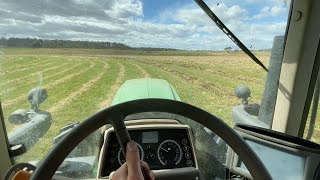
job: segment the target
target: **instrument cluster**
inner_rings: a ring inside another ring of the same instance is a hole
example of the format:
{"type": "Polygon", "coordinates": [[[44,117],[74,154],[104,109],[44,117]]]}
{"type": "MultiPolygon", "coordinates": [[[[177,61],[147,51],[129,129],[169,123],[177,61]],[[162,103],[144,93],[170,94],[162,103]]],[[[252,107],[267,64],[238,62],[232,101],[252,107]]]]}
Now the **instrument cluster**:
{"type": "MultiPolygon", "coordinates": [[[[129,132],[131,139],[138,143],[138,146],[140,154],[140,159],[148,163],[151,170],[169,169],[187,167],[195,167],[195,158],[194,158],[191,144],[187,129],[145,129],[143,130],[129,130],[129,132]]],[[[114,132],[108,133],[108,135],[105,153],[103,158],[104,158],[102,166],[102,172],[101,176],[107,176],[113,171],[120,167],[125,162],[125,158],[122,153],[121,149],[114,132]]]]}

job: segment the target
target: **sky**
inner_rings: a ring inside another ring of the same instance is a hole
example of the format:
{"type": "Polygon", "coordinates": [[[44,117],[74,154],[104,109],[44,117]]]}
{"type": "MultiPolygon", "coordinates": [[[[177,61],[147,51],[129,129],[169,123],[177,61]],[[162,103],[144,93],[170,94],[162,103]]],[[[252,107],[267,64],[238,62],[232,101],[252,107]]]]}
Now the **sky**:
{"type": "MultiPolygon", "coordinates": [[[[171,48],[191,50],[222,50],[226,47],[236,48],[232,41],[220,30],[193,0],[30,0],[26,1],[16,0],[0,0],[0,37],[10,38],[11,37],[50,39],[77,40],[117,42],[126,44],[133,47],[150,47],[171,48]]],[[[208,5],[227,26],[250,49],[268,49],[272,47],[273,40],[274,36],[284,35],[286,27],[288,14],[288,9],[284,0],[204,0],[208,5]]]]}

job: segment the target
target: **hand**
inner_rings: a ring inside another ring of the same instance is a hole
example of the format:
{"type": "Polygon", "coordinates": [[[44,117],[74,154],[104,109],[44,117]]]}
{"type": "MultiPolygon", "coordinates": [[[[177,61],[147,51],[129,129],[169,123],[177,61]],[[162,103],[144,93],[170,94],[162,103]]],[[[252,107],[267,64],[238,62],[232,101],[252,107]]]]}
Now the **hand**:
{"type": "Polygon", "coordinates": [[[127,143],[126,156],[126,163],[125,163],[118,169],[110,174],[110,179],[115,180],[144,180],[143,173],[142,175],[142,170],[143,170],[146,177],[146,180],[153,180],[155,179],[155,175],[149,168],[147,163],[142,161],[140,161],[140,156],[137,144],[133,141],[131,141],[127,143]]]}

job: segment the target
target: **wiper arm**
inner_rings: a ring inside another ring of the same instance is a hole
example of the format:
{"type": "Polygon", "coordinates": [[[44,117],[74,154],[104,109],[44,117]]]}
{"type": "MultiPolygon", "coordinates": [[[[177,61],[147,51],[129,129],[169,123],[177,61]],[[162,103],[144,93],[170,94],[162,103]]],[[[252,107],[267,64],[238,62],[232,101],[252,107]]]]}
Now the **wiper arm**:
{"type": "Polygon", "coordinates": [[[268,70],[264,65],[248,48],[236,37],[225,25],[214,13],[206,4],[203,0],[194,0],[215,23],[233,42],[249,56],[250,56],[252,60],[265,70],[268,72],[268,70]]]}

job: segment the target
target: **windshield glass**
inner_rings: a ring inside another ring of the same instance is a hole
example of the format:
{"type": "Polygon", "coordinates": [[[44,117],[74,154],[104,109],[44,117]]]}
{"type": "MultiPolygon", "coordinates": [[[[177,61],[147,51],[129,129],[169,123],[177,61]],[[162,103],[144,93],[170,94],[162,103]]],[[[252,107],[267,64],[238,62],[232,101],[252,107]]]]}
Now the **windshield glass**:
{"type": "MultiPolygon", "coordinates": [[[[165,80],[172,86],[177,97],[183,101],[201,108],[221,118],[231,127],[237,122],[245,123],[250,121],[252,125],[269,128],[271,123],[264,114],[260,115],[265,87],[269,87],[265,97],[275,97],[276,87],[266,85],[267,73],[226,36],[194,1],[181,0],[173,1],[169,0],[157,1],[146,0],[94,1],[89,0],[49,1],[30,0],[25,2],[6,0],[0,2],[0,42],[1,48],[0,63],[0,96],[9,140],[12,145],[22,143],[27,147],[27,152],[15,158],[15,162],[31,162],[35,164],[68,132],[82,120],[102,109],[134,97],[116,96],[117,92],[125,94],[129,92],[120,88],[122,84],[128,80],[144,78],[165,80]]],[[[217,0],[205,2],[221,20],[268,69],[272,58],[278,63],[282,52],[270,59],[273,46],[277,53],[283,46],[289,9],[289,4],[285,1],[259,1],[249,0],[243,1],[217,0]],[[274,42],[276,35],[279,41],[274,42]]],[[[100,129],[76,148],[70,157],[87,157],[74,162],[88,164],[94,168],[101,143],[100,129]]],[[[72,163],[65,165],[65,169],[72,168],[72,163]]],[[[175,118],[158,115],[163,118],[175,118]]],[[[269,79],[271,83],[277,79],[269,79]]]]}

